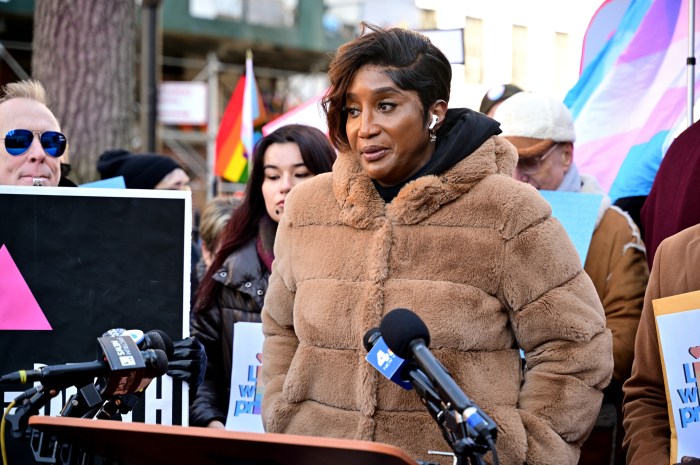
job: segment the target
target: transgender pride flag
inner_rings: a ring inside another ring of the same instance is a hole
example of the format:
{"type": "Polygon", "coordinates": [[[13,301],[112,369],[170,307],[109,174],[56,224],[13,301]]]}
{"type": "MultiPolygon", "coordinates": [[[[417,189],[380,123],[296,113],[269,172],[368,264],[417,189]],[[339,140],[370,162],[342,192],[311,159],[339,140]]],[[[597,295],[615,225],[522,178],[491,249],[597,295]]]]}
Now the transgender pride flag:
{"type": "MultiPolygon", "coordinates": [[[[577,84],[569,91],[564,102],[572,112],[576,128],[575,160],[581,172],[595,176],[613,200],[622,197],[648,194],[665,149],[678,131],[686,126],[688,34],[688,0],[632,0],[618,26],[597,55],[584,69],[577,84]]],[[[696,13],[695,29],[697,34],[699,21],[696,13]]]]}

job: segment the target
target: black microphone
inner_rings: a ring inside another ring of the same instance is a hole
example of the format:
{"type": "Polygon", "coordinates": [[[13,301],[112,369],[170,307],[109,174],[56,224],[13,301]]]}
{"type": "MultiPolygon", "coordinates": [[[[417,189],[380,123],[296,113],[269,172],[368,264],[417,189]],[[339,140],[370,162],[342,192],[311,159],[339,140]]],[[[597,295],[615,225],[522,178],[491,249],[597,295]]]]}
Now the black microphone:
{"type": "Polygon", "coordinates": [[[22,370],[0,377],[0,383],[26,384],[38,381],[45,385],[61,389],[73,385],[84,384],[91,384],[96,377],[105,377],[104,392],[108,395],[114,395],[123,394],[137,390],[139,385],[144,378],[153,378],[166,373],[168,364],[167,355],[162,350],[152,349],[140,351],[130,336],[106,336],[98,338],[98,342],[101,348],[99,357],[96,361],[47,366],[33,370],[22,370]]]}
{"type": "Polygon", "coordinates": [[[169,336],[164,332],[160,330],[152,330],[144,333],[140,330],[128,330],[121,328],[115,328],[107,331],[104,335],[128,335],[134,340],[140,349],[145,350],[153,349],[164,354],[165,358],[161,362],[158,373],[154,376],[144,376],[137,388],[126,394],[109,397],[95,415],[96,419],[103,419],[108,420],[121,419],[121,414],[126,414],[132,410],[137,405],[153,378],[165,374],[168,368],[169,360],[173,354],[174,348],[173,343],[169,336]]]}
{"type": "Polygon", "coordinates": [[[434,384],[442,399],[456,409],[462,416],[468,427],[471,427],[485,442],[496,441],[497,428],[492,419],[469,399],[442,364],[437,360],[427,347],[430,341],[430,336],[428,328],[418,315],[408,309],[397,308],[386,314],[380,323],[380,331],[388,347],[401,358],[408,359],[413,359],[434,384]]]}
{"type": "Polygon", "coordinates": [[[170,359],[174,352],[174,344],[170,337],[163,331],[156,329],[148,332],[144,334],[143,340],[140,344],[137,340],[137,343],[141,349],[158,349],[163,350],[169,359],[170,359]]]}
{"type": "MultiPolygon", "coordinates": [[[[432,383],[413,361],[404,359],[395,354],[388,354],[380,355],[383,348],[388,348],[383,340],[379,328],[372,328],[365,333],[363,340],[363,344],[368,353],[366,359],[374,368],[391,381],[403,388],[408,390],[415,389],[419,396],[424,399],[429,403],[440,403],[440,398],[438,392],[432,383]]],[[[431,405],[426,404],[431,414],[435,416],[439,410],[431,409],[431,405]]]]}
{"type": "Polygon", "coordinates": [[[381,336],[381,333],[378,327],[375,327],[368,330],[363,337],[363,346],[368,353],[374,346],[377,342],[381,336]]]}

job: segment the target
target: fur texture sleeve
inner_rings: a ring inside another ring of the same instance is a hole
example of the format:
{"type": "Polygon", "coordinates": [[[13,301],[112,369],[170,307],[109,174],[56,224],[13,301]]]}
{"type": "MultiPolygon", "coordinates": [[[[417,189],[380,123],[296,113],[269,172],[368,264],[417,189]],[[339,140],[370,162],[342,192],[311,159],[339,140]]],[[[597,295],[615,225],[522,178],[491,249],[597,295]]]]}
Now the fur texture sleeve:
{"type": "MultiPolygon", "coordinates": [[[[511,323],[519,346],[525,351],[527,366],[518,399],[519,412],[528,437],[527,463],[558,464],[575,464],[578,460],[578,449],[592,429],[602,401],[602,389],[609,383],[613,368],[611,334],[606,328],[602,306],[590,279],[582,269],[578,255],[561,224],[547,215],[516,232],[506,243],[504,272],[501,284],[501,292],[510,309],[511,323]]],[[[531,198],[536,205],[541,199],[531,198]]]]}
{"type": "Polygon", "coordinates": [[[276,411],[275,405],[281,401],[286,376],[295,353],[299,342],[294,330],[293,317],[294,291],[291,285],[292,278],[290,229],[289,225],[283,218],[278,228],[275,244],[275,259],[262,313],[263,332],[265,337],[263,348],[262,381],[265,388],[262,405],[262,418],[266,431],[278,432],[275,427],[276,411]]]}

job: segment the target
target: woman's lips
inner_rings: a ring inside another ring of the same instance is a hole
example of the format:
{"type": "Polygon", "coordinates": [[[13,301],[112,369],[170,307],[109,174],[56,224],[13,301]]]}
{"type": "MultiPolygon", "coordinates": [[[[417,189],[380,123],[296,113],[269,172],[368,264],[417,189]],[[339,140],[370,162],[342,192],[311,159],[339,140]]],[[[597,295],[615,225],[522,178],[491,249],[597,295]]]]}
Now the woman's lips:
{"type": "Polygon", "coordinates": [[[382,148],[370,148],[362,150],[362,156],[365,160],[370,162],[375,161],[382,158],[386,154],[387,150],[382,148]]]}

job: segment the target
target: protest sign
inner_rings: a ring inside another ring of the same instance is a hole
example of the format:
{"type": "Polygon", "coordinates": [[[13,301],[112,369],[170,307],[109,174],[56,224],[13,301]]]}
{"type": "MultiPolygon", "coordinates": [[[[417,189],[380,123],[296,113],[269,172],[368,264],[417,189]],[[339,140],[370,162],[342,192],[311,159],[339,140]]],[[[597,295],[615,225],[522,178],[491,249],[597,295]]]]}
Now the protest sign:
{"type": "MultiPolygon", "coordinates": [[[[0,374],[33,369],[43,366],[96,361],[98,347],[97,338],[109,329],[118,328],[165,331],[174,341],[189,334],[189,289],[191,230],[191,193],[182,191],[0,186],[0,283],[0,340],[0,374]]],[[[187,424],[188,397],[185,384],[164,376],[153,381],[136,407],[123,420],[165,424],[187,424]]],[[[56,416],[76,387],[71,387],[51,400],[39,413],[56,416]]],[[[2,384],[0,388],[4,406],[32,385],[2,384]]]]}
{"type": "Polygon", "coordinates": [[[250,432],[264,432],[261,416],[261,405],[263,393],[263,387],[260,381],[260,373],[262,365],[262,348],[264,340],[261,323],[237,322],[234,326],[234,333],[232,361],[231,391],[226,428],[230,430],[250,432]]]}
{"type": "Polygon", "coordinates": [[[656,321],[669,414],[669,421],[671,432],[671,445],[670,464],[679,463],[683,456],[700,457],[700,404],[698,396],[700,385],[700,332],[700,291],[687,293],[654,300],[653,304],[656,321]]]}

